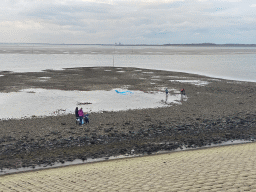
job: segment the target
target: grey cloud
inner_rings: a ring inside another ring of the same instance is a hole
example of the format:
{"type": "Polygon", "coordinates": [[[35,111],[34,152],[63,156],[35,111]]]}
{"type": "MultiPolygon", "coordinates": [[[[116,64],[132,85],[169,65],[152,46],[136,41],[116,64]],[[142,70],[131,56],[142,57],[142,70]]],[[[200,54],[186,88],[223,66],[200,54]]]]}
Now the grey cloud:
{"type": "Polygon", "coordinates": [[[93,15],[103,14],[107,12],[108,8],[107,9],[105,5],[103,8],[101,4],[101,7],[96,4],[82,4],[62,5],[53,5],[49,4],[51,5],[41,5],[34,8],[28,11],[24,12],[20,14],[29,18],[36,18],[45,19],[49,21],[51,21],[55,23],[64,24],[67,22],[67,24],[72,24],[70,23],[76,24],[83,19],[89,18],[93,15]]]}
{"type": "Polygon", "coordinates": [[[45,28],[39,31],[35,28],[31,33],[35,33],[35,39],[38,35],[36,33],[42,34],[48,39],[52,38],[55,41],[60,41],[64,36],[66,41],[73,41],[87,43],[111,43],[121,41],[124,43],[135,42],[146,43],[157,42],[161,43],[175,40],[176,43],[187,41],[221,41],[228,37],[238,36],[242,32],[255,31],[255,7],[251,6],[253,2],[249,0],[236,2],[222,1],[203,1],[191,0],[177,1],[165,3],[145,3],[136,5],[132,3],[134,1],[116,1],[112,4],[92,2],[72,1],[65,1],[65,3],[58,3],[62,1],[20,1],[16,0],[12,6],[8,1],[1,2],[0,5],[5,5],[4,9],[0,7],[1,12],[5,10],[5,15],[0,13],[1,17],[7,20],[19,20],[24,21],[31,20],[39,23],[45,28]]]}

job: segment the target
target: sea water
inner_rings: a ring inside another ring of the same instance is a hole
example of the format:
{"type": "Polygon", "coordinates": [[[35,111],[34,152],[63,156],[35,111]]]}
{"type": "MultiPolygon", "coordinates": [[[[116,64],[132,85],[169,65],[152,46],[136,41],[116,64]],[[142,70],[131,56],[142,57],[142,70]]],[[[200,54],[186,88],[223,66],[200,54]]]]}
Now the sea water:
{"type": "MultiPolygon", "coordinates": [[[[36,72],[48,69],[61,70],[64,68],[87,67],[104,66],[145,68],[150,69],[185,72],[227,79],[256,82],[256,48],[250,47],[183,47],[161,46],[113,46],[71,45],[61,45],[23,44],[19,45],[15,44],[0,44],[0,71],[27,72],[36,72]]],[[[0,93],[0,119],[30,117],[34,115],[39,116],[59,115],[59,113],[73,113],[77,103],[90,102],[90,105],[83,106],[87,112],[112,111],[146,108],[164,107],[174,104],[181,104],[184,98],[180,98],[180,95],[172,95],[165,101],[165,96],[164,87],[163,90],[152,94],[141,92],[135,92],[131,95],[121,95],[112,90],[100,95],[99,91],[83,92],[75,91],[67,92],[59,90],[45,90],[41,89],[29,90],[21,90],[18,92],[4,93],[0,93]],[[105,95],[109,102],[105,102],[105,95]],[[119,103],[119,105],[112,104],[114,103],[119,103]],[[149,102],[146,105],[145,100],[149,102]],[[44,106],[40,105],[44,102],[44,106]]],[[[209,83],[206,81],[177,79],[176,81],[195,84],[197,86],[204,86],[209,83]]],[[[0,81],[3,76],[0,72],[0,81]]],[[[46,76],[42,81],[47,81],[46,76]]],[[[179,89],[174,91],[179,93],[179,89]]],[[[152,74],[152,79],[154,78],[154,74],[152,74]]]]}
{"type": "Polygon", "coordinates": [[[106,66],[123,67],[132,67],[183,72],[191,73],[226,79],[256,82],[256,47],[208,47],[156,46],[119,46],[87,45],[60,45],[30,44],[0,44],[0,71],[31,72],[41,71],[47,69],[58,69],[78,67],[106,66]]]}

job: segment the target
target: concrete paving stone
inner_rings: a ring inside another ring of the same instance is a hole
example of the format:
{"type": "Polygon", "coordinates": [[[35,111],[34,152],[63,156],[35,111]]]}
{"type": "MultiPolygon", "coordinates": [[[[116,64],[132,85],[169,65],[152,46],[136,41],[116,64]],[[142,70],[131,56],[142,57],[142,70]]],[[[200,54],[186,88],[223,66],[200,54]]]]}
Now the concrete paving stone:
{"type": "Polygon", "coordinates": [[[139,190],[137,189],[131,189],[130,192],[137,192],[139,190]]]}
{"type": "Polygon", "coordinates": [[[1,176],[0,179],[0,191],[15,191],[25,191],[60,191],[88,191],[180,191],[256,191],[256,184],[254,184],[256,177],[256,172],[255,167],[256,163],[256,143],[245,144],[204,149],[200,150],[176,152],[172,153],[153,156],[147,156],[129,159],[125,159],[96,163],[87,164],[46,170],[1,176]]]}
{"type": "Polygon", "coordinates": [[[241,191],[250,191],[252,189],[249,187],[243,187],[239,188],[241,191]]]}
{"type": "Polygon", "coordinates": [[[165,188],[161,187],[160,189],[163,191],[177,192],[181,189],[179,188],[165,188]]]}
{"type": "Polygon", "coordinates": [[[240,192],[240,190],[239,189],[231,188],[233,189],[228,189],[225,191],[230,192],[240,192]]]}
{"type": "Polygon", "coordinates": [[[113,191],[120,192],[129,192],[129,189],[121,189],[117,190],[115,190],[113,191]]]}
{"type": "Polygon", "coordinates": [[[250,186],[251,189],[256,189],[256,184],[256,180],[254,181],[255,183],[254,183],[250,185],[247,185],[250,186]]]}
{"type": "Polygon", "coordinates": [[[210,190],[213,189],[213,186],[203,186],[201,187],[202,191],[206,190],[210,190]]]}
{"type": "MultiPolygon", "coordinates": [[[[150,189],[149,192],[158,192],[162,190],[156,189],[150,189]]],[[[137,192],[137,191],[136,190],[136,192],[137,192]]]]}
{"type": "Polygon", "coordinates": [[[190,192],[200,192],[202,190],[193,188],[188,191],[190,192]]]}

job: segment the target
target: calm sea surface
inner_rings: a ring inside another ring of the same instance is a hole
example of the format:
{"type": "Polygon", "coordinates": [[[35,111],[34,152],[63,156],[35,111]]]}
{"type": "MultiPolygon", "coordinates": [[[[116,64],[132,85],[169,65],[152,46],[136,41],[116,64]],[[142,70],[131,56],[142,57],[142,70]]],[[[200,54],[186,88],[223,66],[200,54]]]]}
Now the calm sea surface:
{"type": "Polygon", "coordinates": [[[46,69],[57,69],[77,67],[107,66],[124,67],[133,67],[153,69],[193,73],[203,75],[227,79],[256,82],[256,47],[184,47],[162,46],[103,46],[81,45],[63,45],[13,44],[0,44],[0,71],[28,72],[39,71],[46,69]]]}

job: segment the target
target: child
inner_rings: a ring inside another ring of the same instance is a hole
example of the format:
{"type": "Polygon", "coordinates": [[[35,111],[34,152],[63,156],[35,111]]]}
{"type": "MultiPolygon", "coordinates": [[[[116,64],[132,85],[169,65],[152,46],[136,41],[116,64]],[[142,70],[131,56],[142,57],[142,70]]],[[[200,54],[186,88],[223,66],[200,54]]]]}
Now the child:
{"type": "Polygon", "coordinates": [[[88,123],[89,125],[89,114],[84,113],[84,118],[86,125],[88,123]]]}

